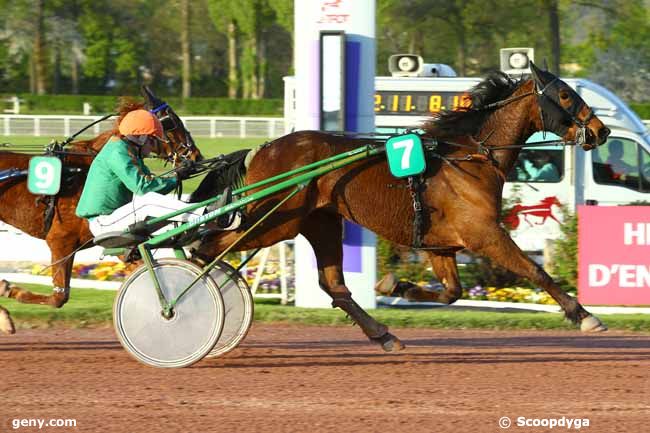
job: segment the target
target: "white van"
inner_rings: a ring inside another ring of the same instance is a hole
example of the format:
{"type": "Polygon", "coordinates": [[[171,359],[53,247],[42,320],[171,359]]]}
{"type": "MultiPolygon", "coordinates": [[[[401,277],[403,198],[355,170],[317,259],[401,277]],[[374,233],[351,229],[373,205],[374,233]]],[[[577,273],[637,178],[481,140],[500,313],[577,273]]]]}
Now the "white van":
{"type": "MultiPolygon", "coordinates": [[[[523,250],[530,252],[541,252],[550,240],[556,239],[560,235],[561,205],[573,212],[578,204],[618,205],[644,201],[650,202],[650,133],[645,125],[632,110],[615,95],[603,87],[587,79],[562,79],[577,92],[612,131],[607,142],[593,151],[585,152],[581,148],[552,146],[524,149],[520,155],[520,167],[509,173],[503,196],[515,205],[507,220],[516,228],[511,231],[512,237],[523,250]],[[557,174],[553,176],[537,176],[533,167],[553,163],[557,174]]],[[[376,128],[379,132],[398,132],[406,128],[413,128],[425,121],[431,111],[453,108],[466,103],[462,96],[482,79],[466,77],[441,78],[435,77],[376,77],[375,84],[376,91],[375,98],[376,128]]],[[[292,130],[293,77],[285,77],[285,120],[287,131],[292,130]]],[[[542,133],[533,135],[529,141],[542,141],[542,133]]],[[[545,140],[558,139],[553,134],[547,133],[545,140]]]]}

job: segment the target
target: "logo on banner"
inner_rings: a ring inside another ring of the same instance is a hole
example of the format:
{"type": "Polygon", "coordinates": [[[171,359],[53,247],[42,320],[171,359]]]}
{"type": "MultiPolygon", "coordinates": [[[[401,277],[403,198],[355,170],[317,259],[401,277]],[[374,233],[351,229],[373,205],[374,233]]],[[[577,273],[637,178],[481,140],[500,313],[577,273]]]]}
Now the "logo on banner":
{"type": "Polygon", "coordinates": [[[645,305],[650,303],[650,208],[642,206],[622,206],[614,207],[580,206],[578,210],[578,259],[579,269],[578,290],[579,300],[585,304],[608,305],[645,305]]]}
{"type": "Polygon", "coordinates": [[[505,225],[512,230],[519,228],[521,217],[531,228],[535,225],[542,225],[550,218],[560,224],[562,224],[554,214],[553,206],[561,207],[559,199],[555,196],[543,198],[539,203],[532,205],[523,205],[519,203],[513,206],[503,220],[505,225]]]}
{"type": "Polygon", "coordinates": [[[321,15],[318,24],[327,23],[343,24],[349,21],[350,13],[342,13],[345,11],[342,10],[345,5],[346,1],[344,0],[321,0],[321,15]]]}

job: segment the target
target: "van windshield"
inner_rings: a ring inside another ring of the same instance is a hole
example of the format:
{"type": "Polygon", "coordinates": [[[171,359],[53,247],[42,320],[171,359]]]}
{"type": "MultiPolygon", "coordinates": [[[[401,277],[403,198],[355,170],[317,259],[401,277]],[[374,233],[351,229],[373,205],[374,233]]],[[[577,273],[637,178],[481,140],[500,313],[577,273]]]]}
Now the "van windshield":
{"type": "Polygon", "coordinates": [[[650,155],[633,140],[617,137],[610,137],[606,143],[593,150],[592,163],[593,178],[596,183],[608,185],[615,185],[642,192],[650,192],[650,155]]]}

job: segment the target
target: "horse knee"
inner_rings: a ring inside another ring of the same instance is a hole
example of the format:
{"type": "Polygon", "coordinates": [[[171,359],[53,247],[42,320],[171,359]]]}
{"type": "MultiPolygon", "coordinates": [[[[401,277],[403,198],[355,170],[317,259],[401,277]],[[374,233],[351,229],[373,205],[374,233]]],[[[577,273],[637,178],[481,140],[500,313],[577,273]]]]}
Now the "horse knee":
{"type": "Polygon", "coordinates": [[[8,281],[3,279],[4,280],[0,280],[0,297],[10,297],[11,285],[8,281]]]}
{"type": "Polygon", "coordinates": [[[0,307],[0,332],[8,334],[15,334],[15,327],[13,322],[9,313],[6,309],[0,307]]]}

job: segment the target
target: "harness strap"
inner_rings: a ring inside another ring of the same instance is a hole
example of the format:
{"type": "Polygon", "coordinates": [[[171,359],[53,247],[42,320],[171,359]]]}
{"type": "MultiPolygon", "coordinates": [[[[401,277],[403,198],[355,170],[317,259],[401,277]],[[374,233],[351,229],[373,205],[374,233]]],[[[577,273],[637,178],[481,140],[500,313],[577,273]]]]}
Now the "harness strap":
{"type": "Polygon", "coordinates": [[[150,110],[149,109],[150,113],[155,114],[162,110],[166,108],[168,108],[168,104],[164,102],[163,103],[156,107],[150,110]]]}

